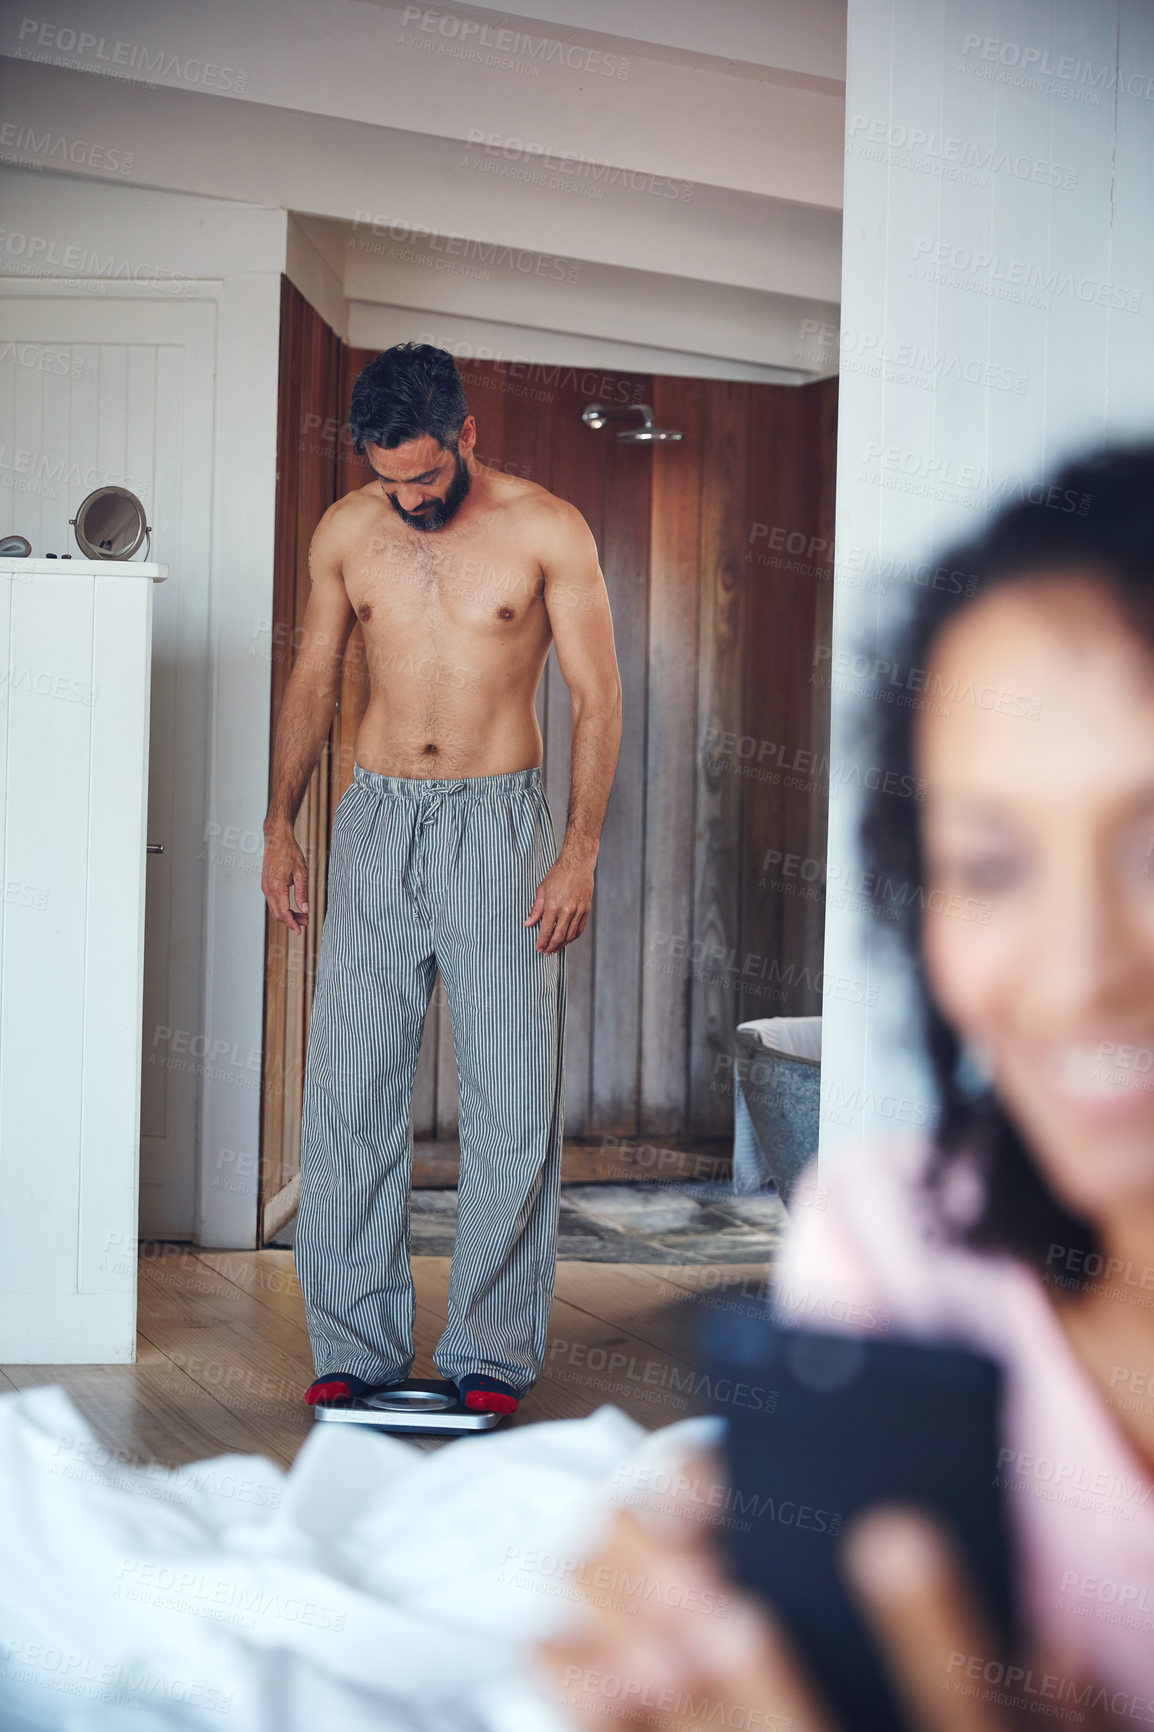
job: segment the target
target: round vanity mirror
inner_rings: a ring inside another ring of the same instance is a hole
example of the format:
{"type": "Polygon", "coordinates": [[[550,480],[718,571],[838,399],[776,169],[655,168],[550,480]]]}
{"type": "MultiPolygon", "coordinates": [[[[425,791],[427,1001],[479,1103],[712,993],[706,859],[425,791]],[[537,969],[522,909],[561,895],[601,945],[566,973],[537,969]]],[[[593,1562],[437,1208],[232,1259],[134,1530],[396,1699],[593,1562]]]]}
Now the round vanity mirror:
{"type": "Polygon", "coordinates": [[[132,492],[120,486],[105,486],[90,493],[81,504],[75,517],[69,520],[74,528],[77,542],[83,554],[89,559],[130,560],[151,534],[143,505],[132,492]]]}

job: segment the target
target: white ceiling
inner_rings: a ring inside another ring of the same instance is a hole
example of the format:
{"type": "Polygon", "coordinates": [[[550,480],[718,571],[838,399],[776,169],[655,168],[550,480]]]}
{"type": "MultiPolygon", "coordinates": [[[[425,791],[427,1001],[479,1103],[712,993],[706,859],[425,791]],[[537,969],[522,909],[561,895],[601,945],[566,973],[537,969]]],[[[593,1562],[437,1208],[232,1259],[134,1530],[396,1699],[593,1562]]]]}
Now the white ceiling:
{"type": "Polygon", "coordinates": [[[118,182],[283,208],[299,215],[297,257],[309,256],[301,287],[347,332],[353,308],[394,307],[509,331],[509,351],[565,332],[670,354],[729,362],[747,376],[805,378],[814,372],[806,321],[837,321],[844,114],[845,0],[535,0],[432,7],[382,0],[107,0],[56,0],[48,24],[9,4],[0,16],[0,89],[8,157],[108,179],[108,172],[52,156],[47,133],[102,142],[133,166],[118,182]],[[519,262],[488,269],[477,249],[516,249],[519,262]]]}

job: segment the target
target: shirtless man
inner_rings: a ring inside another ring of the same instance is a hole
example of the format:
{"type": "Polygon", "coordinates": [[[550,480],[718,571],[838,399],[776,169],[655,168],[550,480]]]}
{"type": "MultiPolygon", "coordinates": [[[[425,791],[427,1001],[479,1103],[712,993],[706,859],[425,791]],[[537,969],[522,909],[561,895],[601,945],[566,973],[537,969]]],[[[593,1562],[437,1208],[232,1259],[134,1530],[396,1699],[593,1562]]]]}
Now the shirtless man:
{"type": "Polygon", "coordinates": [[[308,920],[307,867],[292,825],[333,719],[344,649],[356,619],[362,621],[371,697],[357,735],[353,778],[333,816],[327,904],[304,1078],[300,1206],[294,1245],[317,1373],[305,1400],[326,1402],[401,1383],[411,1370],[414,1293],[408,1259],[412,1087],[434,976],[439,969],[452,1017],[460,1093],[459,1219],[448,1296],[448,1321],[433,1358],[470,1408],[510,1413],[541,1373],[553,1287],[562,1136],[565,951],[589,920],[598,847],[620,741],[620,689],[608,599],[593,537],[579,512],[538,485],[483,466],[474,455],[476,429],[453,358],[430,345],[400,344],[363,370],[352,393],[351,429],[376,478],[326,511],[310,548],[311,591],[277,729],[262,884],[272,914],[297,934],[308,920]],[[570,694],[573,717],[571,788],[566,834],[558,854],[541,778],[542,742],[534,702],[551,643],[570,694]]]}

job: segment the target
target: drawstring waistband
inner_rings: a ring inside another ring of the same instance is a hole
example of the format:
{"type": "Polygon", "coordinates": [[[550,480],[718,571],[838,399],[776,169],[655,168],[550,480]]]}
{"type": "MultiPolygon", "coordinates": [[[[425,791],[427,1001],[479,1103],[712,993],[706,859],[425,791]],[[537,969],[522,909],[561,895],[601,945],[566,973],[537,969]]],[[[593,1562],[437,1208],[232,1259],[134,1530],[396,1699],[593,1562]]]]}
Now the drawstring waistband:
{"type": "Polygon", "coordinates": [[[452,779],[414,778],[390,776],[369,770],[357,762],[353,765],[354,780],[379,797],[392,797],[424,802],[430,811],[439,807],[443,797],[461,797],[469,800],[498,798],[542,788],[542,774],[540,765],[494,776],[452,779]]]}

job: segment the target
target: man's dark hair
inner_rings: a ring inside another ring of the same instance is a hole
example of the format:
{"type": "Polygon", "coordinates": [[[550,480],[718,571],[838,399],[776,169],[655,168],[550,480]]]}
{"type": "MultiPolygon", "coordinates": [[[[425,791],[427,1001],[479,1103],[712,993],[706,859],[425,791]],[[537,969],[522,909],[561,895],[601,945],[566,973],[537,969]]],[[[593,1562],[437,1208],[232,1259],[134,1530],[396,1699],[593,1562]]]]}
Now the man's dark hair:
{"type": "MultiPolygon", "coordinates": [[[[1091,1224],[1071,1214],[1051,1190],[1020,1132],[991,1089],[967,1086],[961,1041],[932,998],[920,949],[920,896],[902,896],[897,913],[885,896],[886,884],[925,888],[918,801],[895,797],[883,787],[915,787],[914,708],[878,703],[871,727],[876,765],[912,779],[902,783],[878,779],[864,809],[861,832],[874,909],[881,928],[895,935],[913,977],[921,1033],[936,1087],[938,1120],[928,1185],[942,1212],[951,1173],[959,1164],[976,1160],[983,1180],[984,1206],[959,1236],[973,1248],[1013,1254],[1043,1274],[1052,1246],[1089,1253],[1100,1250],[1091,1224]]],[[[934,648],[949,621],[995,588],[1070,573],[1102,589],[1134,630],[1154,652],[1154,445],[1111,450],[1067,463],[1049,487],[1030,488],[1029,497],[998,512],[981,535],[948,551],[935,565],[950,580],[923,588],[899,629],[892,659],[899,680],[907,669],[922,691],[934,648]]],[[[1068,1286],[1088,1277],[1062,1275],[1068,1286]]]]}
{"type": "Polygon", "coordinates": [[[362,455],[368,443],[388,449],[429,434],[445,449],[456,450],[461,429],[469,411],[462,380],[450,353],[428,344],[401,343],[382,352],[360,372],[352,392],[350,420],[356,454],[362,455]]]}

